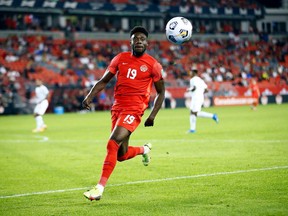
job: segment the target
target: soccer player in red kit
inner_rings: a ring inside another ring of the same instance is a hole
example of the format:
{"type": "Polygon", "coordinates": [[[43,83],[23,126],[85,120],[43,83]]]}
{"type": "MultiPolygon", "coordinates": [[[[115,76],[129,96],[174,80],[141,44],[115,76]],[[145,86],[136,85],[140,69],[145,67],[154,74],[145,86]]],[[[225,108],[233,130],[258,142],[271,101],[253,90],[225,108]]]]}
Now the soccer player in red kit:
{"type": "Polygon", "coordinates": [[[154,120],[163,103],[165,90],[164,83],[162,76],[162,66],[153,57],[146,53],[148,32],[144,27],[136,26],[131,30],[130,35],[131,52],[124,52],[120,53],[113,58],[104,75],[92,88],[83,101],[83,106],[88,109],[93,98],[97,93],[104,89],[108,82],[115,76],[117,79],[114,91],[114,102],[111,111],[111,116],[112,122],[111,133],[107,145],[107,152],[102,169],[102,173],[97,185],[90,190],[84,193],[85,197],[90,200],[100,200],[107,182],[112,173],[117,161],[125,161],[141,154],[143,163],[146,167],[150,161],[149,153],[152,147],[150,143],[144,145],[139,147],[129,146],[129,142],[130,136],[140,123],[143,115],[148,106],[153,83],[157,93],[154,104],[149,115],[144,124],[146,128],[154,125],[154,120]]]}
{"type": "Polygon", "coordinates": [[[250,87],[252,94],[253,102],[251,108],[252,110],[256,110],[259,102],[260,92],[258,85],[255,79],[252,79],[251,82],[250,87]]]}

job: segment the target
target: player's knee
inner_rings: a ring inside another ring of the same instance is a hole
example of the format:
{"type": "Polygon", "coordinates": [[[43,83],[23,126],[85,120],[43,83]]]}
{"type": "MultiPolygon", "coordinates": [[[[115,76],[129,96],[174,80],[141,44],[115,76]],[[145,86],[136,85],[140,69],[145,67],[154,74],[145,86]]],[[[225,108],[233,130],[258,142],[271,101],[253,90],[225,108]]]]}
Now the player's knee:
{"type": "Polygon", "coordinates": [[[197,112],[195,112],[191,111],[190,114],[193,115],[197,116],[197,112]]]}
{"type": "Polygon", "coordinates": [[[127,155],[126,154],[122,156],[117,156],[117,160],[118,162],[122,162],[126,160],[127,160],[127,155]]]}

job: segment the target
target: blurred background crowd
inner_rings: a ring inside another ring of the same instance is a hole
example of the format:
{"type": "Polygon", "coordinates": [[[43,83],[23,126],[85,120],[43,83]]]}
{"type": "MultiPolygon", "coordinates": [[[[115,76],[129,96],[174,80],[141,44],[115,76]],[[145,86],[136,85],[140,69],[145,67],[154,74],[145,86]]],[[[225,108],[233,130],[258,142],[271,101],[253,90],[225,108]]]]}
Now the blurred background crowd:
{"type": "MultiPolygon", "coordinates": [[[[34,80],[39,77],[50,90],[50,112],[54,107],[61,106],[68,112],[82,110],[81,103],[90,88],[103,74],[110,61],[118,52],[130,50],[129,38],[127,32],[130,25],[139,24],[139,18],[130,22],[131,17],[127,17],[129,25],[112,26],[117,17],[105,17],[91,24],[83,15],[66,17],[64,24],[47,21],[48,14],[26,13],[4,13],[1,17],[0,30],[0,113],[7,114],[20,114],[31,113],[33,108],[34,80]],[[76,38],[81,32],[109,33],[120,34],[125,34],[117,39],[102,38],[76,38]],[[44,32],[63,32],[63,37],[55,37],[49,34],[41,34],[44,32]]],[[[163,25],[159,25],[147,26],[152,34],[149,45],[148,53],[155,57],[164,67],[166,87],[171,88],[188,87],[188,72],[193,67],[199,70],[202,78],[207,82],[212,90],[210,96],[221,96],[238,95],[231,87],[236,86],[248,87],[251,78],[255,78],[258,82],[269,85],[288,86],[288,44],[286,23],[279,25],[270,32],[257,28],[257,24],[251,20],[245,33],[241,28],[241,22],[247,22],[241,19],[236,22],[230,19],[220,19],[214,26],[212,22],[200,18],[192,21],[195,30],[191,42],[180,46],[173,45],[161,37],[164,33],[163,25]],[[225,88],[221,88],[217,83],[230,83],[225,88]],[[153,38],[154,33],[160,35],[160,39],[153,38]],[[208,38],[202,39],[205,34],[209,34],[208,38]],[[242,37],[244,33],[250,36],[242,37]],[[221,37],[216,36],[217,32],[221,37]]],[[[194,7],[236,7],[254,9],[266,7],[260,1],[248,0],[218,0],[214,1],[210,0],[201,1],[197,0],[167,0],[163,1],[151,0],[116,0],[104,1],[97,1],[97,3],[171,6],[187,8],[194,7]]],[[[94,110],[108,110],[113,101],[113,81],[94,101],[94,110]]],[[[87,0],[69,1],[70,2],[87,3],[87,0]]],[[[276,0],[273,7],[281,7],[276,0]]],[[[168,19],[167,14],[163,18],[168,19]]],[[[187,17],[187,13],[182,14],[187,17]]],[[[148,25],[145,20],[144,25],[148,25]]]]}

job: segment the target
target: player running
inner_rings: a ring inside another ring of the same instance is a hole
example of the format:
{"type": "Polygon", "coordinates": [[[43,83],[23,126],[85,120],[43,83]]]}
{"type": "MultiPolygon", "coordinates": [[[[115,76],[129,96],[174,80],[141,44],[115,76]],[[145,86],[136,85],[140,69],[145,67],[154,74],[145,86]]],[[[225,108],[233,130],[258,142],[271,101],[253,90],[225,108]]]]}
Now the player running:
{"type": "Polygon", "coordinates": [[[108,82],[115,76],[117,79],[114,91],[114,102],[111,111],[111,118],[112,122],[111,133],[107,145],[107,154],[103,164],[102,173],[97,185],[90,190],[84,193],[85,197],[90,200],[100,200],[106,184],[116,165],[117,161],[124,161],[133,158],[138,155],[142,155],[143,164],[147,166],[150,161],[149,153],[152,147],[150,143],[140,147],[129,146],[129,142],[130,136],[138,126],[144,113],[148,106],[153,82],[157,93],[154,105],[144,124],[146,128],[154,125],[154,120],[163,103],[165,90],[164,83],[162,76],[162,66],[151,56],[145,53],[148,45],[147,39],[148,37],[148,32],[144,27],[136,26],[130,31],[130,40],[132,52],[121,52],[113,58],[104,75],[92,88],[84,100],[83,105],[85,108],[90,109],[90,104],[94,96],[99,92],[104,89],[108,82]]]}
{"type": "Polygon", "coordinates": [[[47,127],[48,126],[44,123],[43,116],[45,113],[47,109],[49,104],[48,99],[49,92],[48,88],[44,85],[43,84],[42,80],[38,79],[35,80],[36,86],[35,91],[36,101],[36,105],[34,109],[34,116],[36,123],[36,128],[31,131],[34,133],[43,132],[47,127]]]}
{"type": "Polygon", "coordinates": [[[204,103],[204,93],[207,92],[207,84],[198,75],[198,70],[193,68],[191,72],[190,70],[190,87],[186,90],[192,92],[191,96],[190,109],[190,128],[188,132],[191,133],[195,133],[196,131],[196,127],[197,117],[212,118],[217,124],[219,121],[217,114],[208,113],[208,112],[201,111],[203,103],[204,103]]]}
{"type": "Polygon", "coordinates": [[[253,110],[256,110],[259,103],[260,92],[259,87],[256,80],[254,78],[253,80],[252,78],[251,83],[249,87],[252,93],[253,102],[251,106],[252,111],[253,110]]]}

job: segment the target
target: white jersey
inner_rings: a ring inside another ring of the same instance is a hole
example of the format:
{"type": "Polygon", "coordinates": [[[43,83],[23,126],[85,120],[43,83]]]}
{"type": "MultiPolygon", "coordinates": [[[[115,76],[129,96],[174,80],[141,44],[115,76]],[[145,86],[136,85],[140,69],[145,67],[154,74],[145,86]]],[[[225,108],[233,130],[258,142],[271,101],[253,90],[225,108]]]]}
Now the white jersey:
{"type": "Polygon", "coordinates": [[[36,103],[39,103],[46,99],[47,99],[49,92],[48,88],[46,86],[42,85],[41,86],[37,86],[35,90],[36,98],[36,103]]]}
{"type": "Polygon", "coordinates": [[[36,103],[37,103],[34,109],[34,113],[40,115],[44,115],[49,105],[47,98],[49,93],[49,91],[47,87],[43,85],[36,87],[35,91],[36,97],[36,103]]]}
{"type": "Polygon", "coordinates": [[[204,93],[206,88],[207,90],[207,86],[203,79],[199,78],[201,77],[195,76],[194,77],[190,79],[190,89],[193,89],[195,86],[195,90],[193,91],[192,92],[192,99],[193,97],[196,98],[204,98],[204,93]]]}
{"type": "Polygon", "coordinates": [[[190,105],[190,109],[195,112],[197,112],[201,111],[201,108],[204,102],[204,93],[206,88],[207,90],[207,86],[203,79],[197,76],[194,76],[194,77],[190,79],[190,88],[191,90],[195,88],[195,90],[191,92],[191,97],[192,97],[190,105]]]}

